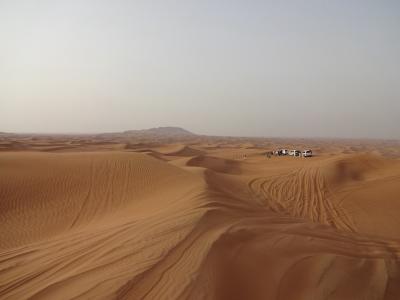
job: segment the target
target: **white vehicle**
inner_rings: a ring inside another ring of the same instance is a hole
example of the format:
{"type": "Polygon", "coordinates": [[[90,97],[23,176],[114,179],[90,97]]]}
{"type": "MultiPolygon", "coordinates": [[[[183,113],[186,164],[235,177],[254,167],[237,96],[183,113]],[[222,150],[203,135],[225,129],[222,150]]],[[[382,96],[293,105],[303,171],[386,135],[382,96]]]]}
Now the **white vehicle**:
{"type": "Polygon", "coordinates": [[[282,149],[282,155],[288,155],[289,154],[289,150],[285,149],[282,149]]]}
{"type": "Polygon", "coordinates": [[[310,150],[305,150],[302,152],[302,156],[305,157],[312,157],[312,151],[310,150]]]}

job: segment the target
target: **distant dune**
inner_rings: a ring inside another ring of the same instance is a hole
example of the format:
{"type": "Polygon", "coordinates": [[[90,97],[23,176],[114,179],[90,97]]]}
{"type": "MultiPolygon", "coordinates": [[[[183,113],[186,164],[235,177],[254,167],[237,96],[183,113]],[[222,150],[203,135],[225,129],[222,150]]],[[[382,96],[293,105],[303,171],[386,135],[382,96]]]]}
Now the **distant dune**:
{"type": "Polygon", "coordinates": [[[0,144],[0,299],[283,299],[287,300],[332,299],[400,299],[400,154],[398,142],[301,140],[224,138],[197,136],[171,127],[150,130],[143,139],[143,131],[124,132],[122,136],[20,136],[3,139],[0,144]],[[310,158],[276,157],[266,158],[265,153],[281,146],[295,148],[312,148],[317,156],[310,158]],[[158,133],[167,135],[159,140],[158,133]]]}
{"type": "Polygon", "coordinates": [[[158,135],[166,137],[175,137],[188,136],[192,136],[196,135],[189,131],[179,127],[157,127],[159,128],[155,128],[140,130],[131,130],[125,131],[122,133],[135,136],[136,135],[143,135],[158,136],[158,135]]]}

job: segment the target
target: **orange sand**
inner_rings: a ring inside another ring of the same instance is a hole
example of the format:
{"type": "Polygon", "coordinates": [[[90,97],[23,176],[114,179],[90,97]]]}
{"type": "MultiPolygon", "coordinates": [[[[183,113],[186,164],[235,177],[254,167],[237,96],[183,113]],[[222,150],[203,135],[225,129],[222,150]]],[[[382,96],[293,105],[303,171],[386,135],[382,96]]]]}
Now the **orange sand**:
{"type": "Polygon", "coordinates": [[[400,148],[398,142],[305,140],[271,140],[199,137],[185,137],[184,141],[133,140],[117,137],[13,137],[0,138],[0,299],[9,299],[296,299],[400,299],[400,148]],[[316,149],[318,155],[312,158],[265,157],[265,152],[284,145],[316,149]]]}

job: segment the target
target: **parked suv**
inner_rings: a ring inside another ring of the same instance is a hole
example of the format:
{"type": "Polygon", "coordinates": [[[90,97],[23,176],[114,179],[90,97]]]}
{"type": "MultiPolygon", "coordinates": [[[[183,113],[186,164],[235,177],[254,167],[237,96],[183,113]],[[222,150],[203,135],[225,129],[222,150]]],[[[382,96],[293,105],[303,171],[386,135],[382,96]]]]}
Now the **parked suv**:
{"type": "Polygon", "coordinates": [[[294,154],[292,154],[296,157],[301,157],[302,152],[299,150],[294,150],[294,154]]]}
{"type": "Polygon", "coordinates": [[[310,150],[305,150],[302,152],[302,156],[305,157],[311,157],[312,155],[312,151],[310,150]]]}

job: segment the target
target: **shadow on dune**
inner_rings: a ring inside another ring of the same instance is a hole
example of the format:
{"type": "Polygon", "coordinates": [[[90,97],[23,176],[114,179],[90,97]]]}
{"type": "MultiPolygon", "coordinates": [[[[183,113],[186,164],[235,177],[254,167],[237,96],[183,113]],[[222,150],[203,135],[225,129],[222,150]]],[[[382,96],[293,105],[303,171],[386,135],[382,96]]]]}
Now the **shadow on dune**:
{"type": "MultiPolygon", "coordinates": [[[[1,278],[0,297],[6,299],[89,299],[262,299],[304,300],[315,299],[339,300],[378,299],[394,300],[400,298],[400,244],[399,240],[336,229],[348,221],[334,203],[327,202],[328,185],[319,166],[311,164],[276,176],[268,176],[268,170],[259,169],[260,174],[244,174],[246,164],[237,161],[202,155],[188,158],[187,166],[200,167],[200,172],[193,172],[150,157],[143,153],[119,153],[53,154],[45,153],[1,156],[3,169],[0,179],[1,205],[2,235],[0,257],[1,278]]],[[[348,161],[329,162],[326,175],[332,174],[332,183],[337,183],[337,176],[356,182],[368,178],[370,169],[380,168],[380,164],[368,158],[356,158],[348,161]]],[[[187,149],[175,149],[174,155],[181,150],[187,155],[187,149]]]]}
{"type": "Polygon", "coordinates": [[[187,162],[187,166],[192,166],[201,167],[221,173],[236,174],[242,174],[240,163],[237,161],[226,159],[209,156],[204,155],[200,155],[191,159],[187,162]]]}

